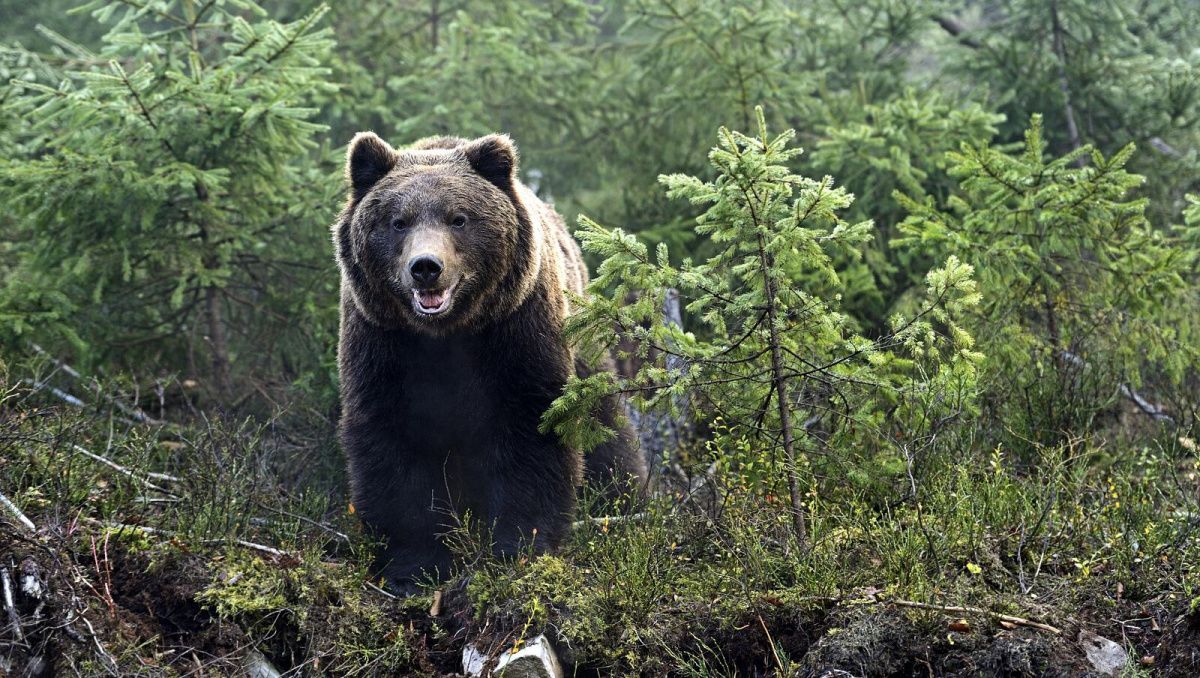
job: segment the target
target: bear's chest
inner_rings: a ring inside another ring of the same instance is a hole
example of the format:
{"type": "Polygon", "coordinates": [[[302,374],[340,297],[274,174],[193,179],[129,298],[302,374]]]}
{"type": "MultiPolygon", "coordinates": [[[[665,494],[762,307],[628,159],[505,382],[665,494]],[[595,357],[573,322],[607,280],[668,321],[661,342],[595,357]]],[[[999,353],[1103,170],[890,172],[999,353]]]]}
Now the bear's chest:
{"type": "Polygon", "coordinates": [[[492,437],[502,401],[493,365],[489,365],[484,347],[469,339],[430,339],[416,340],[408,347],[403,357],[404,367],[398,388],[404,425],[409,440],[435,454],[459,452],[485,446],[492,437]]]}

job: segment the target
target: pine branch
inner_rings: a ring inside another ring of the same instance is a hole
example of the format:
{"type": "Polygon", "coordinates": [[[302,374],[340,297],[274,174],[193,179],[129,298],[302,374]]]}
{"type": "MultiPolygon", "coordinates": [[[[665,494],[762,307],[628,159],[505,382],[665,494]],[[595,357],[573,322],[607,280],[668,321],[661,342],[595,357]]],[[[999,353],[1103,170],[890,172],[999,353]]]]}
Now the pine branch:
{"type": "Polygon", "coordinates": [[[960,21],[953,17],[946,15],[936,14],[929,17],[945,30],[949,34],[957,39],[960,44],[973,49],[980,49],[983,45],[976,40],[966,35],[967,29],[960,21]]]}

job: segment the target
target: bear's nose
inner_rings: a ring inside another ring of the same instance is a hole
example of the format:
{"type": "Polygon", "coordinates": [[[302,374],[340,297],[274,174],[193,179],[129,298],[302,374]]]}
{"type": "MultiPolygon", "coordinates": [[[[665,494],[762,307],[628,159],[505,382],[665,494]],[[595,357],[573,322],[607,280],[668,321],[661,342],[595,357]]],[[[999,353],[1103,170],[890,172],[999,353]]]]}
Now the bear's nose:
{"type": "Polygon", "coordinates": [[[443,264],[436,256],[430,255],[421,255],[411,260],[409,264],[410,273],[414,281],[421,287],[431,287],[437,280],[443,269],[443,264]]]}

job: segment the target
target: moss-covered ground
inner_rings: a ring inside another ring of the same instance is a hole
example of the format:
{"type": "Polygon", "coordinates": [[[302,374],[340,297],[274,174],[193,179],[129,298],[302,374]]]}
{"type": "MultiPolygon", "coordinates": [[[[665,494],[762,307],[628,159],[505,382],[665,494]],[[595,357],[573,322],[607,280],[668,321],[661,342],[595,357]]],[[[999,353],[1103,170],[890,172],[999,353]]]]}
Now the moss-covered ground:
{"type": "Polygon", "coordinates": [[[1035,471],[1009,458],[1003,449],[963,449],[960,457],[929,463],[908,493],[868,492],[832,479],[816,479],[808,494],[810,541],[798,545],[780,503],[739,490],[738,480],[717,464],[699,492],[665,491],[630,515],[605,519],[583,511],[570,544],[557,553],[499,561],[488,556],[486,536],[463,529],[450,536],[463,561],[458,577],[405,600],[388,595],[368,575],[371,548],[347,502],[331,423],[308,411],[251,420],[189,410],[185,385],[171,385],[152,399],[95,388],[79,408],[7,372],[0,411],[0,490],[35,525],[32,531],[10,510],[0,510],[0,565],[14,584],[14,603],[0,621],[0,675],[21,675],[40,666],[51,675],[232,675],[261,660],[290,675],[454,675],[468,641],[494,656],[543,632],[553,639],[568,670],[578,675],[737,676],[1082,675],[1091,669],[1076,638],[1085,630],[1115,641],[1129,653],[1126,675],[1200,676],[1200,487],[1195,440],[1188,431],[1163,429],[1138,446],[1119,440],[1072,440],[1045,451],[1035,471]],[[178,423],[139,420],[128,411],[135,400],[149,413],[178,423]],[[21,590],[21,581],[41,582],[37,596],[21,590]]]}

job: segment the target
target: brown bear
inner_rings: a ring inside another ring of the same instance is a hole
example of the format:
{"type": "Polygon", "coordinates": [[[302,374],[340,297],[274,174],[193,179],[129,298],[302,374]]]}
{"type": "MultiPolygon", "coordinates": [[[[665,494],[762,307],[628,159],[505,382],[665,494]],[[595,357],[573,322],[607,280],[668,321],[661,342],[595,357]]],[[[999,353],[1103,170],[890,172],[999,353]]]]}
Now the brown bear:
{"type": "Polygon", "coordinates": [[[440,537],[467,512],[491,531],[495,553],[510,556],[522,548],[553,549],[567,536],[582,479],[619,493],[637,489],[645,477],[645,465],[614,401],[606,402],[597,416],[620,434],[586,456],[538,430],[540,419],[574,370],[584,371],[563,339],[563,326],[570,305],[564,289],[582,295],[588,277],[579,249],[560,216],[517,179],[517,151],[507,136],[491,135],[470,141],[452,137],[431,137],[399,151],[372,133],[359,133],[347,153],[348,201],[332,230],[341,277],[341,324],[338,354],[342,408],[339,433],[349,466],[353,503],[368,529],[384,540],[378,569],[395,589],[410,593],[421,576],[447,576],[452,557],[440,537]]]}

